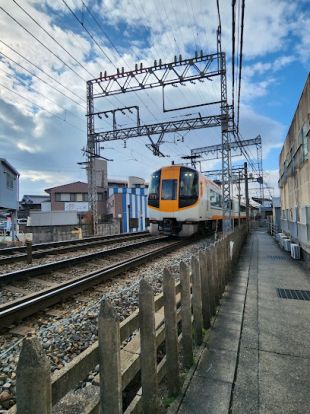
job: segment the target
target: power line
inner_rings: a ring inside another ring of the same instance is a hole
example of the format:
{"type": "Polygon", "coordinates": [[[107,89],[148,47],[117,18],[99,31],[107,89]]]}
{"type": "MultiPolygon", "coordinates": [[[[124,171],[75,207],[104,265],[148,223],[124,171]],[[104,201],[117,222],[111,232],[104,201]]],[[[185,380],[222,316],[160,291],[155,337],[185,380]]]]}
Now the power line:
{"type": "Polygon", "coordinates": [[[58,115],[54,113],[42,106],[34,102],[28,98],[10,88],[9,88],[2,84],[0,84],[1,87],[16,95],[42,110],[47,112],[53,116],[64,122],[65,122],[72,127],[76,129],[77,129],[85,134],[85,131],[82,130],[78,127],[63,119],[58,115]]]}
{"type": "Polygon", "coordinates": [[[233,124],[234,122],[234,109],[235,101],[234,97],[235,81],[235,12],[236,0],[232,0],[232,100],[233,120],[233,124]]]}
{"type": "Polygon", "coordinates": [[[87,5],[83,0],[81,0],[83,5],[84,6],[86,10],[92,18],[95,23],[99,29],[103,34],[111,45],[112,47],[119,56],[120,57],[121,57],[127,66],[129,66],[128,64],[122,56],[109,36],[103,29],[93,14],[90,9],[87,5]]]}
{"type": "MultiPolygon", "coordinates": [[[[113,66],[116,70],[117,68],[116,66],[109,57],[96,40],[95,38],[85,26],[84,24],[78,17],[70,7],[65,0],[62,0],[62,3],[63,2],[74,17],[88,34],[93,41],[101,51],[103,54],[113,66]]],[[[142,101],[140,96],[138,96],[139,99],[153,117],[156,119],[156,117],[146,104],[142,101]]],[[[116,98],[117,101],[122,105],[121,101],[120,100],[116,98]]],[[[125,115],[131,119],[133,119],[127,115],[129,114],[127,114],[125,115]]],[[[152,99],[153,103],[155,102],[152,99]]]]}
{"type": "Polygon", "coordinates": [[[243,44],[244,24],[244,14],[245,4],[245,0],[242,0],[241,22],[241,26],[240,43],[240,50],[239,69],[239,75],[238,94],[238,98],[237,117],[237,132],[239,131],[239,127],[240,107],[240,103],[241,83],[242,69],[243,49],[243,44]]]}
{"type": "Polygon", "coordinates": [[[16,0],[13,0],[13,1],[29,18],[49,36],[54,42],[72,58],[77,64],[81,67],[92,77],[94,77],[94,75],[89,72],[87,68],[76,59],[69,51],[58,42],[58,40],[53,37],[37,20],[20,5],[18,4],[16,0]]]}
{"type": "Polygon", "coordinates": [[[114,63],[113,62],[99,44],[94,37],[90,32],[85,26],[84,24],[79,18],[69,5],[67,3],[65,0],[62,0],[62,1],[74,17],[88,34],[106,58],[112,64],[115,69],[117,69],[114,63]]]}
{"type": "Polygon", "coordinates": [[[2,7],[0,7],[0,9],[16,23],[21,27],[32,37],[47,50],[55,57],[61,62],[62,62],[64,66],[65,66],[70,70],[78,77],[85,82],[86,80],[81,76],[80,76],[78,72],[77,72],[61,58],[56,54],[40,40],[34,35],[32,34],[30,30],[29,30],[16,19],[8,12],[2,7]]]}
{"type": "Polygon", "coordinates": [[[197,18],[196,20],[195,17],[192,2],[191,4],[191,0],[188,0],[189,5],[192,12],[193,20],[193,24],[194,40],[196,48],[196,51],[198,51],[198,50],[199,39],[198,32],[196,32],[196,40],[195,37],[195,29],[196,25],[195,22],[197,22],[197,18]]]}
{"type": "Polygon", "coordinates": [[[10,77],[11,78],[13,78],[13,80],[16,80],[21,84],[26,87],[33,92],[40,95],[51,102],[58,106],[58,107],[71,114],[75,117],[80,119],[80,116],[77,115],[71,111],[65,108],[60,105],[55,101],[50,98],[46,95],[45,95],[38,91],[34,89],[25,82],[20,79],[15,77],[10,73],[1,68],[0,69],[0,70],[10,77]]]}
{"type": "MultiPolygon", "coordinates": [[[[55,87],[55,86],[51,85],[46,81],[31,71],[8,56],[4,53],[0,51],[0,54],[27,72],[48,86],[52,88],[76,104],[84,108],[84,106],[80,103],[55,87]]],[[[9,46],[5,44],[2,40],[0,40],[0,42],[4,44],[10,49],[14,51],[17,54],[24,59],[30,64],[39,70],[47,76],[56,82],[71,93],[78,98],[82,100],[82,98],[77,95],[66,87],[61,83],[54,78],[49,75],[49,74],[39,67],[26,58],[9,46]]]]}

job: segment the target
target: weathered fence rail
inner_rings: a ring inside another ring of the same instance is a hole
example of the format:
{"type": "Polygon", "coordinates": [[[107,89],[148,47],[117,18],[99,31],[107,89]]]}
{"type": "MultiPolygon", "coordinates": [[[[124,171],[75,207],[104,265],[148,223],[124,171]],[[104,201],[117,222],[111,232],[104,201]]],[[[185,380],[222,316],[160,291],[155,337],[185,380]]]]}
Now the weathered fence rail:
{"type": "Polygon", "coordinates": [[[62,370],[49,376],[49,364],[36,337],[25,337],[17,370],[16,396],[17,404],[8,413],[13,414],[50,414],[54,405],[86,378],[99,362],[100,368],[98,381],[100,384],[100,398],[90,402],[83,414],[101,413],[118,414],[123,412],[122,393],[133,381],[141,371],[141,387],[126,409],[125,413],[154,413],[158,411],[159,404],[158,385],[165,376],[167,382],[169,396],[176,396],[180,388],[179,359],[181,355],[184,367],[189,368],[193,362],[193,347],[203,342],[203,329],[208,329],[216,312],[216,307],[235,266],[239,256],[242,244],[247,235],[247,227],[243,225],[227,236],[219,240],[197,255],[192,257],[191,269],[181,261],[180,266],[180,281],[175,282],[175,278],[168,270],[164,269],[163,286],[163,293],[155,297],[151,287],[145,279],[140,282],[139,301],[139,309],[120,324],[112,306],[108,301],[102,301],[98,323],[99,340],[73,360],[62,370]],[[166,354],[158,364],[158,347],[164,343],[166,354]],[[128,343],[124,342],[130,337],[133,337],[128,343]]]}

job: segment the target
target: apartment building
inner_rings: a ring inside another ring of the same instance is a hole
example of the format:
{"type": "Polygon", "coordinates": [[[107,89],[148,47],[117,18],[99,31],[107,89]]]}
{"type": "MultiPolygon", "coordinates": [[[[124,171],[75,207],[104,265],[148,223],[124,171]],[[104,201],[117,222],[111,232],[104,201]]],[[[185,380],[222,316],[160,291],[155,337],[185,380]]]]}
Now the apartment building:
{"type": "Polygon", "coordinates": [[[279,162],[280,177],[279,181],[281,204],[281,229],[302,247],[304,259],[310,264],[310,159],[310,73],[307,79],[291,124],[280,155],[279,162]]]}

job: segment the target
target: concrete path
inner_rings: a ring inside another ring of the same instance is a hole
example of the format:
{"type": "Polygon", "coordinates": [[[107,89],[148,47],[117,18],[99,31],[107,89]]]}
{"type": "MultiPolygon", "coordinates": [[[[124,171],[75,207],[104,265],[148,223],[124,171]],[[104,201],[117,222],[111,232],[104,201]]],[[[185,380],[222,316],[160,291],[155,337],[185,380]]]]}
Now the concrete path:
{"type": "Polygon", "coordinates": [[[283,252],[269,235],[256,230],[249,238],[241,257],[235,277],[226,290],[219,312],[205,349],[180,404],[176,404],[173,411],[181,414],[196,413],[219,414],[223,413],[242,414],[258,413],[262,414],[299,413],[310,413],[310,301],[278,298],[277,288],[310,290],[310,279],[299,263],[295,262],[287,253],[283,252]]]}

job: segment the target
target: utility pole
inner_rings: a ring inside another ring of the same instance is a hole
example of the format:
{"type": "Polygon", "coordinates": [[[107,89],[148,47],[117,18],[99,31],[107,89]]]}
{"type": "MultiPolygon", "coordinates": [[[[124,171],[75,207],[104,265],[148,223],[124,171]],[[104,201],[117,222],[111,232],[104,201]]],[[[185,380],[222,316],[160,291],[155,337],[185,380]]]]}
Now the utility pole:
{"type": "Polygon", "coordinates": [[[249,227],[249,199],[248,182],[248,177],[247,162],[244,162],[244,169],[245,185],[245,189],[246,207],[246,219],[249,227]]]}
{"type": "Polygon", "coordinates": [[[240,175],[240,171],[238,171],[238,227],[240,227],[241,217],[240,211],[241,209],[241,182],[240,184],[241,179],[240,175]]]}
{"type": "Polygon", "coordinates": [[[88,184],[88,199],[89,209],[92,214],[92,229],[93,235],[97,235],[98,223],[97,197],[96,174],[95,168],[96,148],[96,143],[94,133],[94,103],[92,98],[93,94],[93,84],[89,82],[87,84],[87,162],[88,184]]]}

